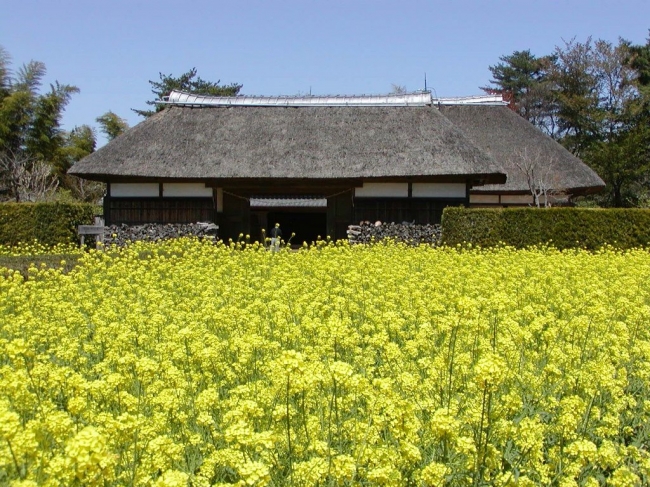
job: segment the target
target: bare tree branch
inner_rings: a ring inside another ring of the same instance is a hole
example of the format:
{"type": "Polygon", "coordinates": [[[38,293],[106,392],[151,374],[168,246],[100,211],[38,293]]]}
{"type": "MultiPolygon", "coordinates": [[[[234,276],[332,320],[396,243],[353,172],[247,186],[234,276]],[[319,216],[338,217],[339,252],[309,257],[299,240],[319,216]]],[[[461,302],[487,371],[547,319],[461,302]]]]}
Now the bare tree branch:
{"type": "Polygon", "coordinates": [[[550,207],[554,200],[562,199],[566,192],[559,186],[559,180],[555,171],[553,170],[554,166],[555,158],[546,156],[542,153],[541,148],[535,151],[525,148],[516,153],[512,160],[514,165],[522,175],[526,178],[526,182],[533,197],[533,204],[537,207],[550,207]]]}
{"type": "Polygon", "coordinates": [[[0,153],[0,174],[9,191],[10,197],[17,202],[25,201],[29,202],[44,201],[52,198],[59,184],[57,178],[53,175],[51,166],[45,162],[31,158],[22,151],[16,152],[9,150],[0,153]]]}
{"type": "Polygon", "coordinates": [[[65,186],[69,188],[72,192],[72,195],[79,200],[91,203],[96,203],[104,196],[106,185],[103,183],[87,180],[71,175],[65,175],[65,186]]]}

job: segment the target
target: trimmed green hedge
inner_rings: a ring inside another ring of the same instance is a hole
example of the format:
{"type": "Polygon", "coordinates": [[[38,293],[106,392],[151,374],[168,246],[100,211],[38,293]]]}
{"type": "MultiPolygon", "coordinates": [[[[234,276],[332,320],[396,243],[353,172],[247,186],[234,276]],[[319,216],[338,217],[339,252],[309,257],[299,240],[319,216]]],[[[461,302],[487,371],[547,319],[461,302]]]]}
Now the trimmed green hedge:
{"type": "Polygon", "coordinates": [[[94,215],[101,212],[101,208],[95,205],[80,203],[0,203],[0,244],[12,246],[22,242],[26,243],[36,240],[45,245],[55,245],[61,243],[72,243],[77,241],[77,226],[83,224],[92,224],[94,220],[94,215]]]}
{"type": "Polygon", "coordinates": [[[609,245],[620,248],[646,247],[650,245],[650,210],[640,209],[547,208],[480,208],[470,209],[459,207],[448,207],[443,211],[442,224],[442,243],[451,246],[464,243],[486,247],[493,246],[503,243],[518,248],[541,244],[550,244],[559,249],[572,248],[583,248],[594,250],[609,245]]]}

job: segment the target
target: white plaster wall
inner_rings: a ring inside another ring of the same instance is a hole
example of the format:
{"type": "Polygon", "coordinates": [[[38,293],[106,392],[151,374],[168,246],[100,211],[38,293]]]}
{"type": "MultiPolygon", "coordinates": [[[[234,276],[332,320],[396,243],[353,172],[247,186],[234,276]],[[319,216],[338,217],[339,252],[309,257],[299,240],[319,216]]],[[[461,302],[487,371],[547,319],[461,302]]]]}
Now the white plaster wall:
{"type": "Polygon", "coordinates": [[[163,197],[212,197],[212,188],[208,188],[202,183],[163,183],[163,197]]]}
{"type": "Polygon", "coordinates": [[[355,188],[355,197],[408,197],[408,183],[363,183],[363,187],[359,188],[355,188]]]}
{"type": "Polygon", "coordinates": [[[500,200],[499,199],[499,195],[487,194],[470,194],[470,204],[499,204],[500,200]]]}
{"type": "Polygon", "coordinates": [[[534,201],[532,194],[530,195],[501,195],[501,204],[526,204],[524,205],[533,204],[534,201]]]}
{"type": "Polygon", "coordinates": [[[115,197],[159,197],[159,183],[110,183],[110,196],[115,197]]]}
{"type": "Polygon", "coordinates": [[[412,197],[416,198],[419,197],[446,198],[466,198],[466,187],[465,183],[412,183],[412,197]]]}

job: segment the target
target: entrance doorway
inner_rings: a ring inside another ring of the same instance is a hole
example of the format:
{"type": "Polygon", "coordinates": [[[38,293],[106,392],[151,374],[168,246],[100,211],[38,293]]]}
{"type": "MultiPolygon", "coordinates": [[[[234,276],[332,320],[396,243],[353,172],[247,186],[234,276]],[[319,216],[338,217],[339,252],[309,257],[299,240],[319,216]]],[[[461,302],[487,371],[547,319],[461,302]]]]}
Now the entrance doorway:
{"type": "Polygon", "coordinates": [[[284,242],[291,240],[291,247],[301,247],[304,242],[310,243],[317,240],[319,236],[324,239],[327,234],[327,199],[314,197],[258,197],[250,198],[251,218],[251,239],[261,241],[263,236],[269,237],[270,231],[276,223],[280,224],[284,242]],[[292,232],[296,235],[291,238],[292,232]]]}
{"type": "Polygon", "coordinates": [[[261,242],[264,236],[268,237],[275,223],[279,223],[283,234],[283,240],[288,241],[292,233],[296,234],[291,240],[291,245],[294,247],[302,246],[303,242],[310,243],[317,240],[319,236],[323,239],[326,238],[326,229],[327,217],[326,212],[322,209],[310,209],[308,212],[303,209],[297,210],[274,209],[270,210],[255,210],[251,212],[251,240],[261,242]],[[265,234],[261,233],[264,228],[265,234]]]}
{"type": "Polygon", "coordinates": [[[282,231],[284,240],[287,242],[294,232],[295,236],[291,240],[292,246],[302,246],[303,242],[310,243],[317,240],[319,236],[323,240],[326,236],[326,211],[281,211],[276,210],[268,212],[266,231],[268,235],[271,228],[278,222],[282,231]]]}

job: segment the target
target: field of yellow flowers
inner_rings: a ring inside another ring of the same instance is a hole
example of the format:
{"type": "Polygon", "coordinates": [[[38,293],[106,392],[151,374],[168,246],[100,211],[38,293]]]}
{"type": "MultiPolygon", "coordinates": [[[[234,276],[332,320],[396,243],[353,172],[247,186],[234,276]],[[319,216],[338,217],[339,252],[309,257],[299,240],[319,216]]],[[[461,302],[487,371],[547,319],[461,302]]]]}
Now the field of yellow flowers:
{"type": "Polygon", "coordinates": [[[32,266],[26,274],[0,269],[0,485],[267,486],[605,486],[650,485],[650,254],[646,251],[576,251],[408,247],[396,244],[351,247],[346,244],[321,244],[296,252],[269,253],[253,245],[244,250],[183,239],[159,244],[135,244],[125,249],[86,253],[71,272],[32,266]]]}

